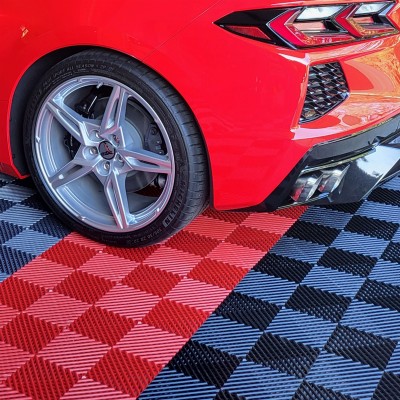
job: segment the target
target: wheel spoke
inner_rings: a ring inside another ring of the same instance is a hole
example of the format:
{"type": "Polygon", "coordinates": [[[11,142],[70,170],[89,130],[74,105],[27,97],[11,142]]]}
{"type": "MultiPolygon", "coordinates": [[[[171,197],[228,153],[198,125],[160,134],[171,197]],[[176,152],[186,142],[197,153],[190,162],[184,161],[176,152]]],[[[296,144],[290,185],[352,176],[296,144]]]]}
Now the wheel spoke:
{"type": "Polygon", "coordinates": [[[59,187],[64,186],[91,173],[93,169],[93,166],[86,163],[82,163],[76,160],[78,159],[73,159],[65,165],[49,178],[50,183],[54,189],[58,189],[59,187]]]}
{"type": "Polygon", "coordinates": [[[138,171],[156,173],[165,174],[169,175],[172,171],[172,164],[167,155],[159,155],[155,153],[142,149],[138,150],[120,150],[119,153],[131,168],[138,171]]]}
{"type": "Polygon", "coordinates": [[[106,107],[102,120],[101,127],[101,134],[102,136],[111,134],[116,132],[121,129],[123,124],[125,120],[126,113],[127,101],[129,97],[129,93],[125,89],[120,86],[114,86],[106,107]]]}
{"type": "Polygon", "coordinates": [[[114,219],[118,227],[122,230],[129,228],[130,222],[132,217],[129,211],[128,199],[125,185],[126,175],[119,175],[113,170],[105,181],[104,186],[104,192],[111,211],[114,219]]]}
{"type": "Polygon", "coordinates": [[[47,108],[53,116],[67,131],[70,134],[79,142],[86,145],[90,145],[92,143],[89,139],[87,126],[86,122],[84,118],[69,107],[62,101],[57,99],[53,99],[47,103],[47,108]]]}

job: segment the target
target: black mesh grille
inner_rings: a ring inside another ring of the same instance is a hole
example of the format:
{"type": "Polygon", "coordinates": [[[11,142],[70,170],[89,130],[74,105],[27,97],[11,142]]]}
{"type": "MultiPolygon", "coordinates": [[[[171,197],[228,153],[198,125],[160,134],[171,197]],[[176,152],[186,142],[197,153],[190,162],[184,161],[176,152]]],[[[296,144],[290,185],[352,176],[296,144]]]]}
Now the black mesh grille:
{"type": "Polygon", "coordinates": [[[300,119],[300,123],[308,122],[319,118],[327,113],[346,99],[348,95],[348,87],[344,73],[339,63],[335,62],[336,63],[322,64],[310,67],[308,86],[305,102],[300,119]]]}

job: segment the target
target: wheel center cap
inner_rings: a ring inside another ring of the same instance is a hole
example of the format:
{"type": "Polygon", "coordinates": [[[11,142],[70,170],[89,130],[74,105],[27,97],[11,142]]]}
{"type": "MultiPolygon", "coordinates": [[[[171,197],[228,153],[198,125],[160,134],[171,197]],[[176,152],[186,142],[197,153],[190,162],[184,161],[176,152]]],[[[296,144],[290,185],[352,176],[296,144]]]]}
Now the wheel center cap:
{"type": "Polygon", "coordinates": [[[107,160],[110,160],[114,158],[116,152],[114,147],[111,143],[107,141],[104,141],[99,144],[99,152],[102,157],[107,160]]]}

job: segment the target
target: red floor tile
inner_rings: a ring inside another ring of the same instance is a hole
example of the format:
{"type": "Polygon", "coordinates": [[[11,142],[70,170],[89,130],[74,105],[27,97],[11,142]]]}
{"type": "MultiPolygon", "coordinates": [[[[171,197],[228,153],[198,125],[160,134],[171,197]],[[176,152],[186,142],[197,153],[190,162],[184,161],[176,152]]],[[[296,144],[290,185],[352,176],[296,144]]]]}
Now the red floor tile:
{"type": "Polygon", "coordinates": [[[12,276],[3,282],[0,286],[0,303],[19,310],[20,311],[24,311],[32,304],[40,298],[45,293],[45,289],[23,280],[12,276]]]}
{"type": "Polygon", "coordinates": [[[57,263],[75,268],[79,267],[96,255],[97,250],[89,247],[83,246],[74,242],[64,239],[51,248],[49,250],[42,254],[42,258],[48,259],[57,263]]]}
{"type": "Polygon", "coordinates": [[[160,297],[118,283],[114,288],[109,291],[101,300],[96,303],[96,306],[100,307],[105,310],[107,310],[124,317],[137,321],[141,320],[160,300],[160,297]]]}
{"type": "Polygon", "coordinates": [[[208,258],[223,262],[243,268],[249,270],[266,254],[263,251],[246,247],[226,242],[222,243],[208,255],[208,258]]]}
{"type": "Polygon", "coordinates": [[[210,313],[185,305],[176,303],[176,302],[165,299],[160,301],[157,305],[143,320],[144,323],[150,325],[186,338],[190,338],[206,319],[210,313]]]}
{"type": "Polygon", "coordinates": [[[104,248],[104,252],[110,254],[123,258],[140,263],[146,259],[158,249],[161,245],[157,245],[151,246],[141,248],[133,249],[128,248],[108,247],[104,248]]]}
{"type": "Polygon", "coordinates": [[[162,367],[154,363],[145,360],[139,357],[133,356],[117,349],[113,349],[103,357],[89,373],[88,376],[108,386],[116,389],[135,397],[139,395],[155,377],[162,367]]]}
{"type": "Polygon", "coordinates": [[[61,332],[61,328],[51,323],[39,319],[25,313],[21,313],[0,331],[0,337],[3,341],[21,349],[29,352],[33,354],[37,353],[40,350],[49,342],[61,332]]]}
{"type": "Polygon", "coordinates": [[[8,387],[3,384],[0,384],[0,399],[11,400],[32,400],[31,398],[8,387]]]}
{"type": "Polygon", "coordinates": [[[19,311],[6,305],[0,304],[0,329],[8,323],[19,314],[19,311]]]}
{"type": "Polygon", "coordinates": [[[181,231],[175,235],[167,241],[166,241],[165,245],[172,248],[188,252],[204,257],[209,253],[216,247],[217,247],[220,241],[215,239],[204,236],[198,235],[198,234],[186,231],[181,231]]]}
{"type": "Polygon", "coordinates": [[[247,269],[234,266],[218,261],[206,258],[205,258],[189,273],[188,278],[189,278],[201,281],[227,289],[232,290],[245,275],[248,272],[247,269]]]}
{"type": "Polygon", "coordinates": [[[73,272],[72,268],[43,258],[39,256],[23,268],[14,274],[13,276],[24,280],[46,289],[54,288],[58,284],[66,278],[73,272]]]}
{"type": "Polygon", "coordinates": [[[134,355],[155,363],[163,365],[167,364],[170,360],[180,349],[187,341],[187,339],[151,326],[144,324],[137,324],[115,347],[130,354],[134,355]]]}
{"type": "Polygon", "coordinates": [[[226,240],[227,242],[235,244],[253,249],[259,250],[265,253],[271,249],[281,237],[281,235],[252,228],[243,226],[239,226],[226,240]]]}
{"type": "Polygon", "coordinates": [[[103,252],[96,255],[80,267],[79,270],[83,272],[86,272],[111,281],[114,282],[119,282],[122,280],[137,267],[139,263],[103,252]]]}
{"type": "Polygon", "coordinates": [[[57,286],[55,289],[58,292],[79,300],[92,304],[99,300],[103,296],[113,287],[114,283],[105,279],[77,270],[57,286]]]}
{"type": "Polygon", "coordinates": [[[88,304],[56,292],[52,292],[45,295],[26,310],[27,313],[49,322],[62,326],[66,326],[70,324],[86,311],[91,306],[88,304]]]}
{"type": "Polygon", "coordinates": [[[280,235],[282,235],[293,225],[296,220],[292,218],[270,213],[255,213],[250,215],[243,221],[242,225],[260,230],[262,230],[280,235]]]}
{"type": "Polygon", "coordinates": [[[183,276],[187,275],[201,260],[200,256],[170,248],[168,247],[162,246],[147,258],[144,260],[144,264],[161,269],[161,270],[173,273],[178,275],[183,276]]]}
{"type": "Polygon", "coordinates": [[[182,304],[210,313],[215,310],[222,301],[229,295],[230,291],[226,289],[222,288],[202,282],[187,278],[184,278],[166,297],[166,299],[182,304]]]}
{"type": "Polygon", "coordinates": [[[37,354],[44,359],[49,361],[54,364],[70,370],[80,375],[86,374],[109,350],[110,346],[94,340],[70,330],[65,330],[37,354]]]}
{"type": "Polygon", "coordinates": [[[154,294],[161,297],[165,296],[182,278],[181,276],[157,268],[144,265],[140,265],[139,267],[134,269],[123,281],[123,283],[134,288],[154,294]]]}
{"type": "Polygon", "coordinates": [[[51,363],[36,356],[32,358],[11,376],[7,379],[6,384],[16,390],[29,396],[34,400],[57,400],[77,382],[78,378],[76,375],[65,369],[58,367],[51,363]]]}
{"type": "Polygon", "coordinates": [[[9,344],[0,341],[0,382],[4,382],[4,380],[13,374],[16,370],[24,365],[32,356],[32,355],[27,352],[17,348],[9,344]]]}
{"type": "Polygon", "coordinates": [[[183,230],[189,232],[199,235],[219,240],[224,240],[235,230],[238,225],[235,223],[228,222],[220,219],[214,218],[209,217],[205,215],[201,215],[190,224],[183,230]]]}
{"type": "Polygon", "coordinates": [[[79,381],[63,396],[62,396],[61,400],[81,400],[85,399],[102,400],[123,400],[134,399],[136,398],[111,388],[105,385],[95,381],[91,379],[86,378],[79,381]]]}
{"type": "Polygon", "coordinates": [[[134,325],[134,321],[101,308],[99,307],[93,306],[82,315],[71,325],[71,329],[81,334],[93,339],[112,346],[122,339],[134,325]]]}

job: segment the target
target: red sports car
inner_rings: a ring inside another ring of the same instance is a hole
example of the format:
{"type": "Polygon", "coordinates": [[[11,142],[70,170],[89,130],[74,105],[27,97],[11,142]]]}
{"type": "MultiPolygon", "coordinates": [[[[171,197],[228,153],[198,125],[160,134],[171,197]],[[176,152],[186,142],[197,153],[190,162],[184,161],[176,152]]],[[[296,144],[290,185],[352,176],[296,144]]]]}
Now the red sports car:
{"type": "Polygon", "coordinates": [[[290,0],[282,2],[269,0],[206,0],[138,1],[72,0],[64,4],[47,0],[2,0],[0,8],[0,131],[1,137],[0,172],[20,177],[31,175],[40,193],[58,216],[74,229],[92,238],[112,245],[143,246],[163,240],[189,223],[208,203],[217,210],[244,210],[265,211],[303,203],[322,204],[359,201],[382,182],[399,173],[400,71],[400,7],[395,1],[290,0]]]}

